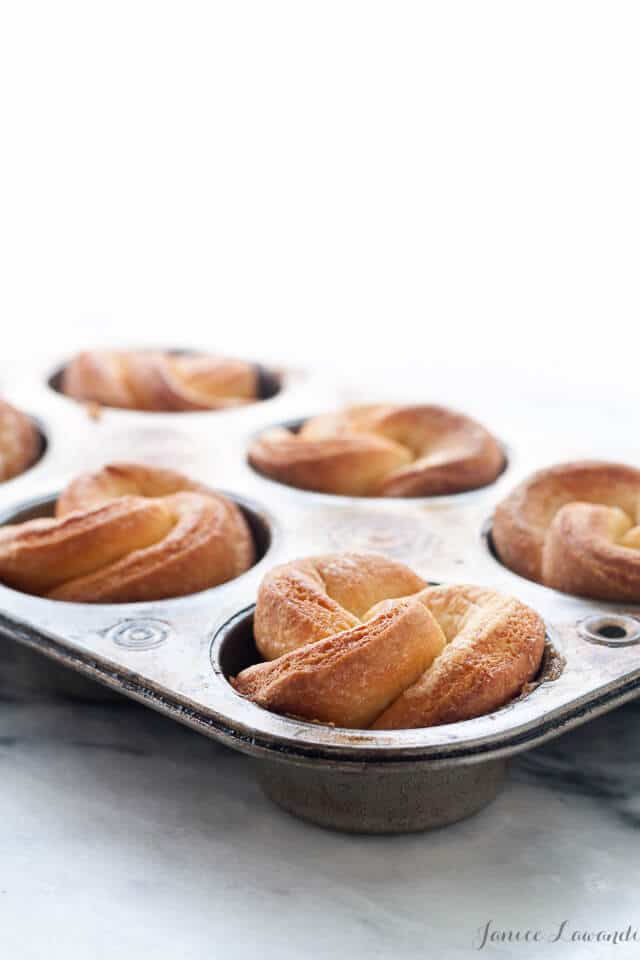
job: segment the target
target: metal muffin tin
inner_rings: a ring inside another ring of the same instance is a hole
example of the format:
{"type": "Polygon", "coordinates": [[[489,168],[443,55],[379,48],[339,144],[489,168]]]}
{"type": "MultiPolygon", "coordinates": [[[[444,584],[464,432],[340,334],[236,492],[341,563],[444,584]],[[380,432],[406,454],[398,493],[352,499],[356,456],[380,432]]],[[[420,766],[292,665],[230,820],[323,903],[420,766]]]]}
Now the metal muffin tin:
{"type": "MultiPolygon", "coordinates": [[[[0,523],[48,513],[60,489],[73,474],[124,458],[175,468],[236,498],[254,527],[261,557],[249,571],[227,584],[188,597],[151,603],[85,605],[46,600],[0,586],[0,635],[26,646],[5,645],[2,662],[11,682],[34,689],[69,687],[74,695],[93,696],[94,685],[76,686],[83,677],[139,701],[255,759],[258,776],[267,794],[288,811],[320,824],[344,830],[381,833],[420,830],[456,821],[481,808],[497,794],[509,758],[638,695],[640,686],[640,608],[598,603],[564,595],[518,577],[500,564],[491,551],[490,520],[494,506],[522,476],[559,458],[550,437],[518,426],[515,414],[506,442],[507,468],[493,485],[456,496],[406,499],[352,498],[314,494],[290,488],[259,475],[246,462],[249,439],[264,427],[324,411],[341,402],[332,383],[284,375],[281,393],[269,400],[229,412],[164,415],[105,410],[98,420],[90,419],[83,407],[51,390],[43,371],[23,373],[3,389],[10,400],[38,417],[48,442],[43,459],[28,472],[0,487],[0,523]],[[521,697],[496,712],[461,723],[414,730],[359,731],[309,723],[275,715],[238,696],[226,679],[255,659],[251,614],[260,580],[269,567],[301,555],[346,551],[378,551],[402,560],[431,582],[472,582],[515,595],[541,613],[547,624],[549,645],[539,677],[521,697]],[[530,442],[518,444],[518,428],[530,442]]],[[[461,399],[459,408],[480,414],[461,399]]]]}

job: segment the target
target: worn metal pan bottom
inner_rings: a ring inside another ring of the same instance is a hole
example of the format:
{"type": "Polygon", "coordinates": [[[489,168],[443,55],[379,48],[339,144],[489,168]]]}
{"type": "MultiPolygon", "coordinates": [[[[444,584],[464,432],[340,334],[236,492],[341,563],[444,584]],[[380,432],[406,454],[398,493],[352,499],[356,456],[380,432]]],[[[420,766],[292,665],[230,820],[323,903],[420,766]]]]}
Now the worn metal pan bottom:
{"type": "Polygon", "coordinates": [[[278,761],[257,761],[257,777],[264,791],[271,800],[289,813],[320,826],[351,833],[390,834],[419,832],[447,825],[463,819],[477,812],[494,800],[503,785],[509,759],[498,758],[489,761],[428,768],[417,766],[412,770],[390,770],[373,766],[349,771],[304,766],[278,761]]]}

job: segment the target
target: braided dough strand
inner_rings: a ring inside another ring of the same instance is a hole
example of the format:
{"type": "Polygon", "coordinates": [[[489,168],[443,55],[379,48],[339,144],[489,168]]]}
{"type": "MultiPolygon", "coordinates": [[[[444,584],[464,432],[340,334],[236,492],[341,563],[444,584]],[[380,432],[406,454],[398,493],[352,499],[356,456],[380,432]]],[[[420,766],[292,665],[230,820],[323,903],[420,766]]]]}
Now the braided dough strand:
{"type": "Polygon", "coordinates": [[[495,548],[502,562],[521,575],[567,593],[603,600],[640,603],[640,470],[625,465],[598,461],[580,461],[557,466],[537,472],[513,491],[496,509],[492,532],[495,548]]]}
{"type": "Polygon", "coordinates": [[[241,361],[204,355],[183,355],[166,352],[143,351],[91,351],[78,354],[65,367],[62,378],[62,392],[77,400],[113,407],[146,411],[178,412],[219,409],[250,403],[258,398],[258,374],[255,366],[241,361]]]}
{"type": "Polygon", "coordinates": [[[5,401],[0,400],[0,482],[8,480],[22,473],[36,461],[40,453],[41,442],[39,432],[30,418],[5,401]]]}
{"type": "Polygon", "coordinates": [[[253,443],[249,455],[250,462],[261,472],[282,482],[305,489],[342,495],[395,497],[446,494],[477,488],[493,482],[503,468],[504,456],[499,444],[487,430],[471,418],[438,406],[408,406],[370,405],[350,408],[340,413],[316,417],[306,422],[297,434],[279,427],[266,432],[253,443]]]}
{"type": "Polygon", "coordinates": [[[256,559],[252,536],[242,512],[232,501],[175,473],[134,464],[113,464],[94,474],[83,475],[70,484],[58,500],[55,518],[39,519],[0,528],[0,580],[14,588],[54,599],[81,602],[123,602],[154,600],[190,594],[228,581],[248,569],[256,559]]]}
{"type": "Polygon", "coordinates": [[[254,621],[257,648],[268,661],[248,667],[232,681],[238,692],[270,710],[309,720],[349,727],[384,729],[420,727],[459,721],[492,711],[517,695],[538,670],[544,649],[545,629],[541,617],[515,599],[471,586],[429,587],[406,566],[376,555],[344,554],[303,559],[275,568],[264,580],[259,591],[254,621]]]}

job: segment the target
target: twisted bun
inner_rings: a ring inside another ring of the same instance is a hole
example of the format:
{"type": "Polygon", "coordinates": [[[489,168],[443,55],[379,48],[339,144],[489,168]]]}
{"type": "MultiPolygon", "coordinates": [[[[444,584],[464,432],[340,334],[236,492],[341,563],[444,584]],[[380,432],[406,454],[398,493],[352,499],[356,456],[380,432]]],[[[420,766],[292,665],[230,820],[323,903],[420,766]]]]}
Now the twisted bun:
{"type": "Polygon", "coordinates": [[[77,400],[113,407],[149,411],[177,412],[222,409],[249,403],[258,399],[258,373],[256,367],[244,362],[205,355],[187,354],[183,355],[157,351],[104,351],[96,350],[78,354],[67,365],[62,373],[61,389],[63,393],[77,400]]]}
{"type": "Polygon", "coordinates": [[[172,471],[124,463],[110,465],[97,473],[80,476],[59,496],[54,519],[38,519],[0,529],[0,580],[18,590],[60,600],[84,602],[121,602],[157,600],[196,592],[226,582],[248,569],[254,561],[254,544],[246,520],[234,502],[172,471]]]}
{"type": "Polygon", "coordinates": [[[0,399],[0,482],[8,480],[22,473],[36,461],[40,453],[41,443],[39,432],[30,418],[6,402],[0,399]]]}
{"type": "Polygon", "coordinates": [[[355,728],[393,729],[421,727],[465,720],[492,711],[516,696],[540,668],[546,630],[540,616],[517,600],[478,587],[464,586],[429,587],[406,566],[376,555],[345,554],[308,558],[275,568],[265,578],[259,590],[254,621],[257,648],[268,661],[248,667],[232,681],[237,691],[267,709],[309,720],[355,728]]]}
{"type": "Polygon", "coordinates": [[[498,442],[485,428],[467,416],[436,406],[406,406],[372,405],[354,407],[337,414],[320,416],[307,421],[297,434],[282,428],[267,431],[252,444],[249,454],[250,463],[261,472],[288,485],[319,492],[356,496],[404,497],[455,493],[480,487],[493,482],[503,468],[504,456],[498,442]]]}
{"type": "Polygon", "coordinates": [[[496,509],[492,533],[495,548],[502,562],[520,575],[568,593],[600,600],[631,602],[640,602],[640,470],[620,464],[595,461],[584,461],[559,465],[539,471],[517,487],[496,509]]]}

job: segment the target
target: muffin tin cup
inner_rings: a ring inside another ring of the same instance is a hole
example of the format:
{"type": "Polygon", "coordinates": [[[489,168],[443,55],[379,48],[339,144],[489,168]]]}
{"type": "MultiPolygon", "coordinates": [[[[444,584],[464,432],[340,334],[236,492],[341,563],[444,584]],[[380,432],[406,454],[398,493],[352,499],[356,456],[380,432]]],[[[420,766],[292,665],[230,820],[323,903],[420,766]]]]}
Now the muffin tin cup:
{"type": "MultiPolygon", "coordinates": [[[[8,646],[0,646],[0,673],[4,674],[10,688],[17,694],[42,697],[61,696],[86,702],[105,702],[122,700],[122,696],[115,691],[60,666],[38,652],[10,642],[8,646]]],[[[256,563],[260,562],[271,546],[273,522],[255,504],[225,491],[219,491],[234,501],[242,512],[250,528],[256,552],[256,563]]],[[[0,513],[0,524],[19,523],[43,517],[53,516],[57,495],[31,498],[17,509],[6,510],[0,513]]],[[[11,640],[11,634],[5,632],[4,636],[11,640]]]]}
{"type": "MultiPolygon", "coordinates": [[[[10,522],[44,506],[73,474],[122,457],[177,469],[235,497],[261,519],[265,552],[256,565],[233,581],[191,596],[149,603],[115,604],[75,604],[34,597],[0,586],[0,635],[30,647],[40,666],[49,661],[149,706],[253,758],[257,774],[267,794],[282,807],[306,819],[341,830],[390,833],[419,830],[455,821],[478,810],[496,794],[509,758],[638,695],[640,688],[640,610],[567,596],[522,579],[501,565],[489,549],[486,532],[494,506],[521,476],[547,463],[543,450],[520,451],[508,438],[509,463],[497,483],[469,493],[441,498],[377,499],[334,497],[292,489],[259,476],[246,462],[247,447],[256,430],[301,417],[297,399],[282,392],[279,402],[291,408],[282,415],[270,416],[270,401],[254,405],[262,421],[219,426],[226,413],[171,415],[166,427],[150,432],[138,416],[119,411],[126,430],[105,431],[73,403],[59,396],[62,405],[22,404],[42,421],[49,443],[41,465],[0,492],[0,522],[10,522]],[[429,582],[472,582],[514,595],[540,612],[547,625],[549,645],[539,678],[521,697],[491,714],[460,723],[413,730],[374,731],[342,729],[275,715],[240,697],[227,680],[252,659],[252,609],[263,574],[274,565],[304,555],[341,551],[382,552],[408,564],[429,582]]],[[[339,400],[327,384],[306,407],[309,414],[335,407],[339,400]]],[[[16,683],[27,684],[28,667],[13,667],[16,683]]],[[[163,414],[152,414],[153,423],[164,420],[163,414]]]]}
{"type": "Polygon", "coordinates": [[[281,808],[294,815],[320,826],[351,833],[388,834],[417,832],[447,825],[463,819],[479,811],[496,797],[504,781],[508,759],[499,758],[482,762],[424,767],[416,764],[414,768],[395,771],[371,765],[348,771],[329,767],[295,764],[279,761],[257,761],[257,778],[266,795],[281,808]]]}

